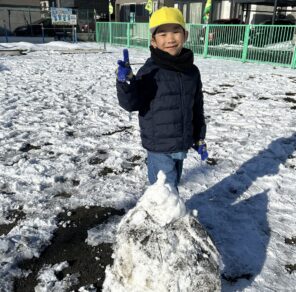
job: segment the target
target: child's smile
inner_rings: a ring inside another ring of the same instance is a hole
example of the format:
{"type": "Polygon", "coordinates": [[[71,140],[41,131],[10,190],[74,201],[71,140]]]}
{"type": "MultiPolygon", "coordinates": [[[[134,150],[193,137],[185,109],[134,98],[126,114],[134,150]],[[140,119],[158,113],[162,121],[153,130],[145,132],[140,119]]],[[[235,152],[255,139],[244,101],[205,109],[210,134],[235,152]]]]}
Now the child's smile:
{"type": "Polygon", "coordinates": [[[159,27],[156,32],[151,41],[152,46],[168,53],[173,56],[178,56],[181,51],[185,42],[187,39],[188,34],[180,25],[176,24],[164,24],[159,27]]]}

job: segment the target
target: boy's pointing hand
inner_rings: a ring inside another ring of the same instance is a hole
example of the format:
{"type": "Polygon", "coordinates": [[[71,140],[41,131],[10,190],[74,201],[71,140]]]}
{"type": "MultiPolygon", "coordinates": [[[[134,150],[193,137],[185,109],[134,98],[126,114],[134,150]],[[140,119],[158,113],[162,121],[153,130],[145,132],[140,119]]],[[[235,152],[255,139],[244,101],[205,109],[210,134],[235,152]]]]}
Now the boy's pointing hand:
{"type": "Polygon", "coordinates": [[[132,70],[130,66],[129,59],[129,54],[128,49],[124,49],[123,52],[123,60],[118,60],[117,62],[118,66],[117,73],[117,80],[120,82],[126,82],[127,80],[131,80],[133,76],[132,70]]]}

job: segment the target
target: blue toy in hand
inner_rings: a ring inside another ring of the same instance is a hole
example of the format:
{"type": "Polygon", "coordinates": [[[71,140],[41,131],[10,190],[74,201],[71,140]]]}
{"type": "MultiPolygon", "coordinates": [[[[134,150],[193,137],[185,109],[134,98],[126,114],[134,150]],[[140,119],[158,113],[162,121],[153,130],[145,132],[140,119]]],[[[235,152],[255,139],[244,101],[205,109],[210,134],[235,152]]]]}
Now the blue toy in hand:
{"type": "Polygon", "coordinates": [[[208,157],[207,146],[205,142],[206,141],[201,140],[199,141],[195,144],[194,143],[193,147],[198,153],[201,157],[202,162],[203,161],[207,159],[208,157]]]}
{"type": "Polygon", "coordinates": [[[129,54],[128,49],[124,49],[123,52],[123,60],[118,60],[117,62],[119,66],[118,65],[117,74],[117,80],[120,82],[126,82],[127,80],[131,80],[133,76],[132,70],[130,66],[129,59],[129,54]]]}

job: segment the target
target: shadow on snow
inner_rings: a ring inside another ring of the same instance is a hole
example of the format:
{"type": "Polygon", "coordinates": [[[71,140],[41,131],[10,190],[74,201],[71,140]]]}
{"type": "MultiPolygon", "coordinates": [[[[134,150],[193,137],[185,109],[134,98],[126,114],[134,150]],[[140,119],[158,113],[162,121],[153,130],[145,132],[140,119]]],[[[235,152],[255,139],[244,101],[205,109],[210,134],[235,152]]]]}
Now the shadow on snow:
{"type": "Polygon", "coordinates": [[[259,191],[246,199],[239,200],[240,196],[247,193],[248,189],[258,178],[275,175],[279,172],[279,165],[284,164],[295,150],[296,142],[296,133],[287,138],[280,138],[275,140],[265,149],[261,151],[254,157],[242,164],[236,172],[222,180],[212,187],[201,193],[195,194],[186,202],[187,207],[198,210],[199,218],[200,221],[208,231],[221,255],[224,266],[222,273],[222,291],[226,292],[241,290],[250,285],[250,283],[261,271],[265,261],[267,248],[270,238],[270,230],[267,218],[268,204],[268,189],[263,189],[258,186],[253,187],[259,191]],[[237,283],[241,279],[249,280],[237,283]]]}

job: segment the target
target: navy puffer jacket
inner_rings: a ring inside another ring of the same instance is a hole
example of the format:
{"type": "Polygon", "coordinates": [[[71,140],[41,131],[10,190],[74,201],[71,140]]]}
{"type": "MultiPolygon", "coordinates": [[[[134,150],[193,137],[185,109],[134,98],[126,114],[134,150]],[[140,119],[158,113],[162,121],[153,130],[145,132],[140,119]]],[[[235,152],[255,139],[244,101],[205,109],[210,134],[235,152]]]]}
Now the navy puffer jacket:
{"type": "Polygon", "coordinates": [[[149,151],[164,153],[174,153],[187,150],[192,146],[194,142],[205,138],[206,128],[203,107],[203,102],[202,85],[198,68],[194,65],[187,73],[183,73],[159,67],[150,57],[130,83],[122,83],[117,81],[117,93],[120,106],[129,111],[139,111],[139,121],[141,132],[142,146],[149,151]]]}

